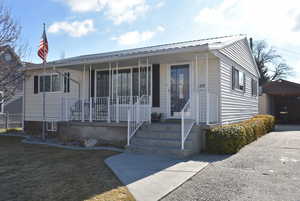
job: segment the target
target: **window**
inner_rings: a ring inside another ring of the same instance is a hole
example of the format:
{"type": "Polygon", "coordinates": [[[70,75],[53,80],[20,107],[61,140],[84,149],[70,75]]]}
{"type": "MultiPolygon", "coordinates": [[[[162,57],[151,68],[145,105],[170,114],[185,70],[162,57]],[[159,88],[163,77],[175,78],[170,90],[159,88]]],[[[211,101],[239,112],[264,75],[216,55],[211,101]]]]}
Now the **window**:
{"type": "Polygon", "coordinates": [[[70,92],[70,73],[69,72],[65,72],[64,75],[64,91],[65,93],[70,92]]]}
{"type": "Polygon", "coordinates": [[[57,131],[57,122],[53,121],[49,121],[51,122],[47,122],[46,127],[47,125],[47,131],[52,131],[53,132],[57,131]]]}
{"type": "Polygon", "coordinates": [[[0,91],[0,113],[3,113],[4,111],[4,102],[3,97],[4,99],[3,94],[3,93],[4,92],[0,91]]]}
{"type": "MultiPolygon", "coordinates": [[[[130,96],[131,94],[131,85],[132,87],[132,92],[133,96],[138,96],[138,95],[142,96],[147,94],[147,68],[145,67],[141,67],[140,70],[140,93],[139,92],[139,73],[138,68],[133,68],[132,71],[132,81],[131,78],[131,70],[129,69],[118,70],[118,78],[116,71],[113,72],[112,77],[112,81],[113,86],[112,87],[109,83],[109,71],[97,71],[96,76],[96,83],[97,87],[96,94],[97,97],[105,97],[109,96],[109,88],[113,88],[113,95],[116,96],[117,94],[116,88],[118,88],[118,96],[130,96]],[[117,80],[118,82],[118,86],[116,86],[117,84],[117,80]]],[[[151,85],[151,79],[150,81],[151,75],[150,68],[148,68],[149,72],[148,73],[148,93],[150,93],[151,88],[150,83],[151,85]]]]}
{"type": "Polygon", "coordinates": [[[252,95],[253,96],[257,96],[257,80],[256,80],[252,78],[251,81],[252,95]]]}
{"type": "Polygon", "coordinates": [[[245,91],[245,73],[244,73],[233,67],[232,68],[232,89],[236,89],[238,90],[245,91]]]}
{"type": "Polygon", "coordinates": [[[50,92],[51,78],[48,74],[47,76],[40,76],[40,92],[50,92]]]}
{"type": "Polygon", "coordinates": [[[61,83],[60,80],[60,76],[57,74],[54,74],[50,75],[40,76],[40,83],[39,81],[40,87],[40,92],[53,92],[60,91],[60,87],[61,83]]]}
{"type": "Polygon", "coordinates": [[[52,90],[51,91],[55,92],[56,91],[60,91],[60,82],[59,75],[57,74],[53,74],[52,77],[52,83],[51,87],[52,85],[52,90]]]}

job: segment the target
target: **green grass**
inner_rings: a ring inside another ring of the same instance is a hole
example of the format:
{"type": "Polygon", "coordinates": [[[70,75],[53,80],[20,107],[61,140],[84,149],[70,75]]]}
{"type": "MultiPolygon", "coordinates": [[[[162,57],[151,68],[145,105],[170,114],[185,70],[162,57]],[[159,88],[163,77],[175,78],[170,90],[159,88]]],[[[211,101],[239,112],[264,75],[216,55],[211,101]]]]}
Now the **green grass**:
{"type": "Polygon", "coordinates": [[[0,201],[11,201],[15,200],[22,201],[69,201],[80,201],[84,200],[93,201],[133,201],[134,199],[127,189],[119,181],[105,164],[104,159],[117,153],[110,151],[82,151],[68,150],[38,145],[34,145],[24,144],[20,142],[21,138],[15,137],[8,137],[2,136],[0,139],[0,201]]]}

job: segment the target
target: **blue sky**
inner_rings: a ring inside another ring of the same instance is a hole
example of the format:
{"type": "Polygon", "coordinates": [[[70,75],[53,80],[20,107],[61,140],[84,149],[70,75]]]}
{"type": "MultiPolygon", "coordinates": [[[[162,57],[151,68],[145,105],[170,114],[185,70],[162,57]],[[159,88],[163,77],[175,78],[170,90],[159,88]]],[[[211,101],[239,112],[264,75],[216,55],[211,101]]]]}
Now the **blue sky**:
{"type": "Polygon", "coordinates": [[[200,0],[42,0],[28,0],[24,1],[16,0],[4,0],[6,6],[10,8],[13,15],[22,26],[22,40],[28,44],[30,50],[27,60],[33,62],[40,63],[36,53],[42,30],[42,22],[47,23],[47,33],[49,44],[49,55],[48,60],[52,60],[79,55],[95,53],[174,42],[242,33],[259,40],[265,40],[277,49],[279,53],[283,55],[289,65],[294,67],[295,74],[288,78],[293,81],[300,82],[300,3],[295,0],[276,1],[266,0],[212,0],[208,1],[200,0]]]}

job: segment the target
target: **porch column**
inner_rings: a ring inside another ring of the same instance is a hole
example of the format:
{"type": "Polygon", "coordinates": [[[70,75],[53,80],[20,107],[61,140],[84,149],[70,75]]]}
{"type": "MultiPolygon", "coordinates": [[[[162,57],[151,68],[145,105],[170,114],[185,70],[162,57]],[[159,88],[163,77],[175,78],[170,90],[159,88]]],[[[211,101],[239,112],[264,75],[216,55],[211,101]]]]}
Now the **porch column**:
{"type": "Polygon", "coordinates": [[[81,106],[82,104],[81,115],[81,121],[84,122],[84,117],[85,113],[84,108],[84,104],[85,90],[84,92],[85,88],[85,65],[84,63],[83,74],[83,80],[82,78],[83,82],[83,89],[82,98],[82,102],[81,106]]]}
{"type": "Polygon", "coordinates": [[[210,117],[210,113],[209,115],[210,111],[209,95],[208,84],[208,54],[206,54],[206,124],[208,125],[210,123],[209,119],[210,117]]]}
{"type": "Polygon", "coordinates": [[[116,77],[117,75],[116,82],[116,122],[119,123],[119,98],[118,89],[119,85],[118,87],[119,83],[118,84],[119,76],[119,65],[117,61],[116,64],[116,77]]]}
{"type": "Polygon", "coordinates": [[[146,80],[147,84],[146,83],[147,91],[147,100],[148,114],[149,112],[148,117],[148,122],[151,123],[151,111],[150,98],[151,96],[149,94],[149,57],[147,57],[146,64],[147,62],[146,66],[147,65],[146,69],[147,71],[146,76],[147,76],[146,80]]]}
{"type": "MultiPolygon", "coordinates": [[[[93,99],[90,95],[89,100],[89,121],[92,122],[92,103],[93,99]]],[[[89,75],[91,81],[91,65],[92,67],[91,63],[89,69],[89,75]]],[[[91,84],[88,85],[91,86],[91,84]]],[[[91,89],[88,90],[91,91],[91,89]]],[[[90,92],[89,94],[91,95],[90,92]]]]}
{"type": "Polygon", "coordinates": [[[196,124],[199,124],[200,118],[199,120],[199,115],[200,111],[198,110],[200,110],[199,105],[200,104],[199,101],[199,70],[198,61],[198,57],[196,54],[195,59],[195,68],[196,80],[195,78],[196,84],[196,124]]]}
{"type": "Polygon", "coordinates": [[[149,69],[148,68],[149,63],[149,59],[147,56],[146,63],[146,92],[147,96],[149,96],[149,92],[148,87],[149,83],[148,85],[149,77],[148,79],[149,73],[148,75],[149,71],[148,73],[149,69]]]}
{"type": "Polygon", "coordinates": [[[133,104],[133,69],[131,66],[130,71],[130,98],[131,96],[130,100],[130,104],[133,104]]]}
{"type": "Polygon", "coordinates": [[[110,103],[111,99],[111,95],[112,85],[111,87],[112,79],[112,69],[111,62],[109,62],[109,96],[107,100],[108,110],[107,122],[110,123],[111,119],[111,108],[110,103]]]}
{"type": "Polygon", "coordinates": [[[139,98],[141,94],[140,91],[141,88],[140,79],[141,81],[140,76],[140,68],[141,66],[140,61],[140,57],[138,60],[138,81],[139,79],[138,86],[138,94],[139,98]]]}

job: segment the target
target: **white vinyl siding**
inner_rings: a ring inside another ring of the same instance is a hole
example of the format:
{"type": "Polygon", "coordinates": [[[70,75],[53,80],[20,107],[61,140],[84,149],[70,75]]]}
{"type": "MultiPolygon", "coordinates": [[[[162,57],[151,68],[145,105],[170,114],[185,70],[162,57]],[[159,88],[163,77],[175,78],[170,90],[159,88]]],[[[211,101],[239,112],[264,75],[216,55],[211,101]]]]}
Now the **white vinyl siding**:
{"type": "MultiPolygon", "coordinates": [[[[43,93],[34,94],[34,76],[39,76],[43,74],[43,70],[36,70],[32,71],[27,71],[26,74],[29,75],[25,81],[25,95],[24,93],[25,99],[25,121],[41,121],[43,117],[43,93]]],[[[79,89],[78,91],[78,85],[71,81],[70,84],[70,93],[64,93],[63,90],[58,91],[51,93],[46,93],[45,105],[46,111],[47,120],[51,121],[59,118],[62,112],[61,107],[62,97],[67,98],[78,98],[79,89]]],[[[82,78],[82,72],[68,69],[62,69],[64,68],[58,70],[62,73],[66,72],[70,72],[72,78],[81,82],[82,78]]],[[[45,73],[51,74],[54,71],[50,70],[45,73]]]]}
{"type": "MultiPolygon", "coordinates": [[[[220,56],[220,79],[221,83],[220,92],[221,99],[220,112],[221,116],[220,117],[221,123],[227,123],[238,122],[252,117],[258,113],[258,96],[252,96],[252,88],[251,79],[258,80],[258,75],[255,69],[255,65],[251,65],[251,58],[247,56],[246,52],[248,51],[246,46],[242,44],[244,44],[244,40],[243,40],[236,43],[231,47],[226,48],[226,55],[220,56]],[[245,73],[245,92],[241,94],[241,91],[232,89],[232,66],[245,73]]],[[[221,50],[220,52],[225,52],[221,50]]]]}
{"type": "Polygon", "coordinates": [[[248,47],[247,40],[245,39],[238,41],[229,46],[219,50],[221,53],[225,55],[229,58],[233,60],[239,65],[243,67],[253,75],[257,75],[258,72],[257,71],[249,48],[248,47]]]}

